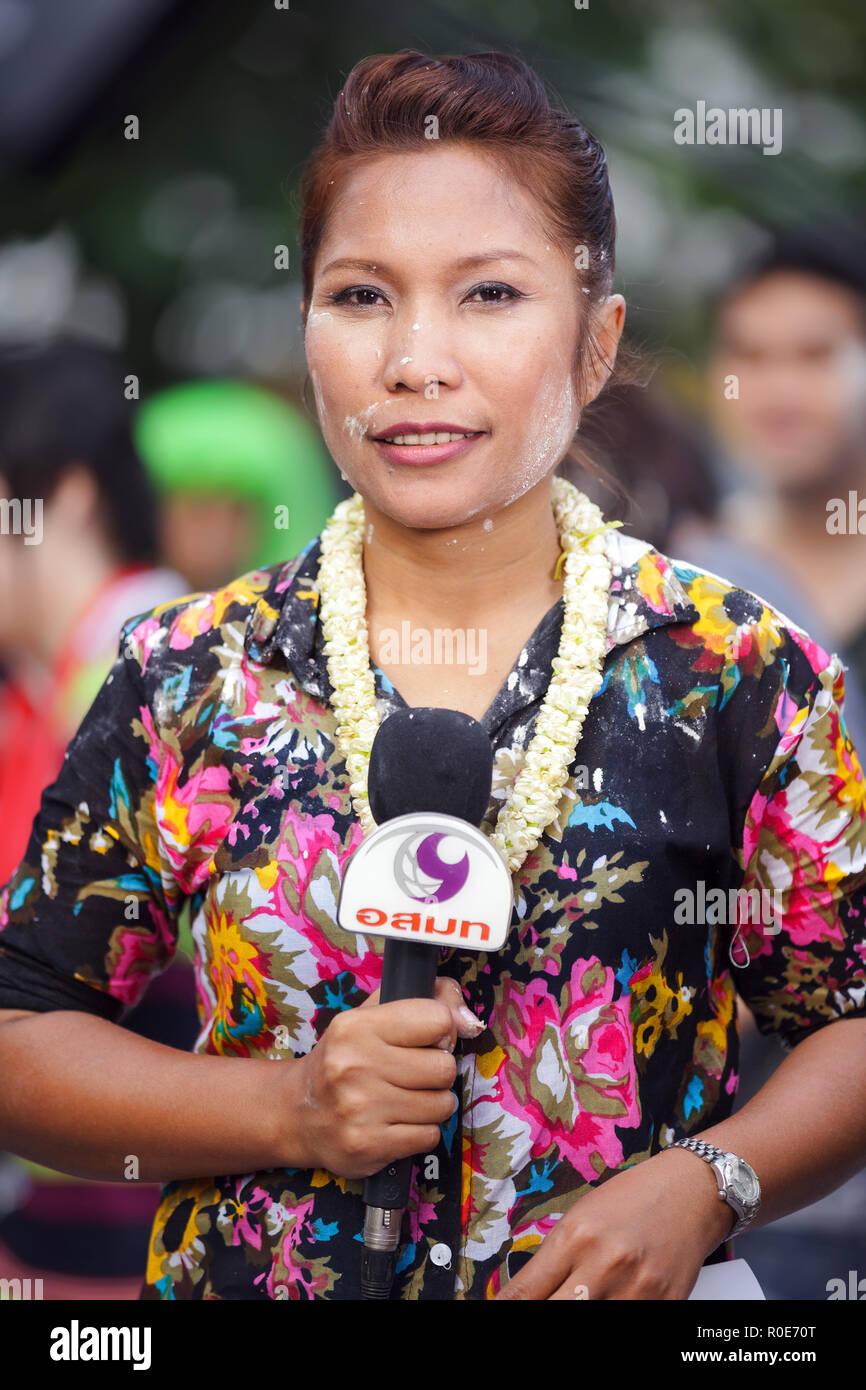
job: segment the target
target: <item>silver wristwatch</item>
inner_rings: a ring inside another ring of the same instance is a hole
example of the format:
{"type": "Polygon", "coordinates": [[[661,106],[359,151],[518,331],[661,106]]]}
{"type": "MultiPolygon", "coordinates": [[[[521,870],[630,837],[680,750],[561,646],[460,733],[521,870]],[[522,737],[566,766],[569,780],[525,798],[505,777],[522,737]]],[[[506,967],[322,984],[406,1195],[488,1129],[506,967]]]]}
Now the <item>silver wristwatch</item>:
{"type": "Polygon", "coordinates": [[[701,1139],[691,1137],[678,1140],[668,1147],[687,1148],[708,1162],[714,1172],[719,1190],[719,1197],[731,1206],[738,1219],[727,1238],[740,1234],[754,1219],[760,1207],[761,1195],[759,1180],[750,1165],[733,1153],[727,1152],[701,1139]]]}

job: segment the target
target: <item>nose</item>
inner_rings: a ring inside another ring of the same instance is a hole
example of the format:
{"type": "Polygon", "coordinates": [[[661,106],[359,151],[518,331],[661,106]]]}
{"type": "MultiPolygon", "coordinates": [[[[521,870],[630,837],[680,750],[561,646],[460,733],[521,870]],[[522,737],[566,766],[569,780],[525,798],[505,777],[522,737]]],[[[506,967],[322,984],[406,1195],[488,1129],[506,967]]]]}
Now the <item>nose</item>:
{"type": "Polygon", "coordinates": [[[388,390],[396,391],[403,386],[430,399],[438,399],[440,386],[452,390],[461,384],[462,372],[453,344],[449,327],[437,314],[415,311],[394,319],[388,331],[389,335],[384,351],[384,383],[388,390]]]}

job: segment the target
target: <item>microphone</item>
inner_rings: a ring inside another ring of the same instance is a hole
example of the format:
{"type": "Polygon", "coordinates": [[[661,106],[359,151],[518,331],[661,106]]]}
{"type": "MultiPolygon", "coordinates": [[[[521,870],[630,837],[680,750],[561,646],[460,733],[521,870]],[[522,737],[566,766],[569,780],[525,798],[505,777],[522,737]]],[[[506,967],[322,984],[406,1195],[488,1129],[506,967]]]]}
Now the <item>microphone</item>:
{"type": "MultiPolygon", "coordinates": [[[[489,737],[477,720],[459,711],[428,706],[397,710],[381,723],[371,749],[368,779],[369,806],[378,828],[362,843],[345,866],[337,908],[337,921],[345,930],[386,937],[379,1002],[434,996],[440,946],[457,944],[461,950],[495,951],[503,945],[511,922],[513,899],[511,876],[497,851],[479,829],[491,797],[493,760],[489,737]]],[[[393,1161],[364,1182],[365,1211],[361,1285],[363,1299],[388,1299],[393,1282],[403,1213],[409,1201],[413,1156],[393,1161]]]]}

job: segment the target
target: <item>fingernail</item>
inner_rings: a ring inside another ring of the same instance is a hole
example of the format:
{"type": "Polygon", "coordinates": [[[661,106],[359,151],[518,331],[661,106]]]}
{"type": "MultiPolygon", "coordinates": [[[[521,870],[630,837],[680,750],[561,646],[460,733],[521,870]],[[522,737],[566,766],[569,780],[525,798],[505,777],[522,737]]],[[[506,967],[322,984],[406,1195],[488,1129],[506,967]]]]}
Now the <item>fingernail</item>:
{"type": "Polygon", "coordinates": [[[476,1017],[466,1005],[460,1005],[458,1009],[458,1016],[465,1027],[477,1035],[479,1033],[484,1030],[485,1026],[483,1022],[476,1017]]]}
{"type": "Polygon", "coordinates": [[[453,1051],[455,1044],[455,1042],[449,1034],[439,1039],[435,1045],[442,1050],[453,1051]]]}

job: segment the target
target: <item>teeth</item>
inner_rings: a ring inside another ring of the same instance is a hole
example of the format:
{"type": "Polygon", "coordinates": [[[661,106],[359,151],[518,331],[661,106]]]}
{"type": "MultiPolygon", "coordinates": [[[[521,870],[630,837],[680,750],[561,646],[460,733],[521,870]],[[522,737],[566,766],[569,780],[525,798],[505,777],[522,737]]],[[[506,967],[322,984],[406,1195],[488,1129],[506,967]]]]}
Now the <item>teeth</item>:
{"type": "Polygon", "coordinates": [[[399,445],[423,445],[442,444],[469,437],[471,433],[432,432],[423,434],[406,434],[387,437],[387,442],[399,445]]]}

